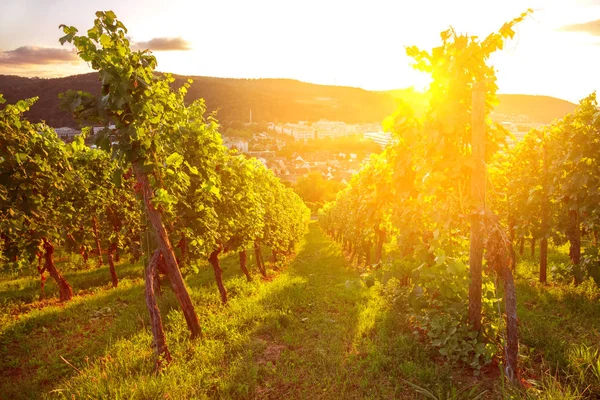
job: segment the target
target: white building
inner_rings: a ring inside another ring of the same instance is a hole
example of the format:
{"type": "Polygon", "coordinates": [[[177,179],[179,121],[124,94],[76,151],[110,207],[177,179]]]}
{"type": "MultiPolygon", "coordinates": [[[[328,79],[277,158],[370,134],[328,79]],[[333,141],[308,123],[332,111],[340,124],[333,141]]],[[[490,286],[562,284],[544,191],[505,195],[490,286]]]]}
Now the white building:
{"type": "Polygon", "coordinates": [[[75,136],[81,133],[81,131],[68,127],[59,127],[61,128],[56,128],[54,129],[58,137],[62,140],[66,142],[70,142],[73,141],[75,136]]]}
{"type": "Polygon", "coordinates": [[[318,138],[333,138],[351,135],[358,133],[359,129],[358,125],[354,125],[345,123],[340,121],[319,120],[311,125],[315,130],[318,138]]]}
{"type": "Polygon", "coordinates": [[[363,134],[364,138],[373,140],[374,142],[378,144],[383,148],[385,148],[390,142],[392,138],[390,133],[388,132],[367,132],[363,134]]]}
{"type": "Polygon", "coordinates": [[[235,149],[239,152],[242,153],[247,153],[248,151],[248,141],[242,139],[234,138],[225,138],[224,140],[224,144],[229,150],[235,149]]]}
{"type": "Polygon", "coordinates": [[[296,124],[286,123],[285,124],[269,123],[267,129],[292,136],[297,140],[308,140],[318,138],[335,138],[359,134],[366,132],[373,132],[381,129],[380,125],[376,123],[350,124],[340,121],[320,120],[311,124],[305,121],[300,121],[296,124]]]}
{"type": "MultiPolygon", "coordinates": [[[[105,129],[105,127],[103,126],[94,126],[96,127],[92,127],[92,134],[95,135],[99,133],[101,131],[105,129]]],[[[108,127],[109,130],[115,130],[116,128],[117,127],[113,124],[110,124],[108,127]]]]}
{"type": "Polygon", "coordinates": [[[310,126],[306,125],[302,122],[296,124],[285,124],[282,128],[283,133],[294,137],[295,140],[305,140],[303,141],[311,140],[315,138],[315,129],[310,126]]]}
{"type": "Polygon", "coordinates": [[[269,123],[268,128],[273,131],[291,136],[296,140],[302,140],[307,141],[315,138],[315,130],[312,126],[307,125],[305,121],[301,121],[293,125],[292,123],[281,124],[269,123]]]}

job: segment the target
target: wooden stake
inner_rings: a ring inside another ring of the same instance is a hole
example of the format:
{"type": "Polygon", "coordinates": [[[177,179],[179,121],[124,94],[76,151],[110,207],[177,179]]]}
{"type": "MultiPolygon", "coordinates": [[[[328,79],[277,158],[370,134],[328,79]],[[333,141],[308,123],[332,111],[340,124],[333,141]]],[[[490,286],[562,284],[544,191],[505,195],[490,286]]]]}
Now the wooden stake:
{"type": "Polygon", "coordinates": [[[473,85],[472,104],[472,120],[471,124],[472,138],[471,144],[473,161],[473,170],[471,178],[471,196],[474,207],[471,220],[470,257],[469,256],[470,270],[469,301],[469,321],[473,330],[479,331],[481,327],[482,286],[483,235],[483,213],[485,209],[485,182],[486,176],[485,153],[485,84],[480,82],[473,85]]]}
{"type": "Polygon", "coordinates": [[[542,238],[540,244],[540,262],[539,281],[542,283],[547,283],[547,261],[548,241],[547,237],[549,226],[549,210],[548,199],[549,197],[547,193],[548,179],[548,169],[547,150],[544,133],[542,130],[542,136],[543,158],[542,156],[543,168],[542,185],[544,192],[542,203],[541,216],[542,238]]]}
{"type": "Polygon", "coordinates": [[[156,372],[160,372],[162,368],[163,362],[168,364],[171,360],[171,356],[167,344],[162,322],[160,310],[157,303],[155,293],[155,279],[158,273],[158,265],[161,255],[161,251],[157,249],[154,252],[145,273],[145,289],[146,303],[150,318],[150,323],[153,335],[153,346],[157,355],[156,368],[156,372]]]}
{"type": "Polygon", "coordinates": [[[162,215],[160,211],[154,208],[151,200],[154,196],[153,191],[150,186],[147,173],[142,171],[142,166],[135,162],[133,168],[138,183],[142,192],[148,218],[154,230],[157,243],[162,254],[171,284],[182,310],[192,338],[200,336],[201,332],[200,324],[191,299],[175,257],[175,255],[162,219],[162,215]]]}

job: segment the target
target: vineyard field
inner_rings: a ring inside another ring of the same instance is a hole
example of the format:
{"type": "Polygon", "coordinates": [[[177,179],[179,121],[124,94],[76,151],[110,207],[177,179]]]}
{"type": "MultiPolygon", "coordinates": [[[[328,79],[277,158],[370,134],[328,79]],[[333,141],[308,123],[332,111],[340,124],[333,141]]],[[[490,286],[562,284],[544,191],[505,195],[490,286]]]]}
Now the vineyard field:
{"type": "MultiPolygon", "coordinates": [[[[122,277],[118,288],[113,289],[96,277],[106,273],[106,267],[89,271],[65,273],[74,285],[75,298],[67,304],[59,304],[55,296],[43,303],[33,300],[38,291],[36,278],[1,279],[0,294],[3,303],[0,354],[0,392],[3,399],[106,397],[157,398],[168,392],[171,398],[292,398],[304,399],[367,398],[421,398],[406,380],[432,391],[472,393],[471,398],[485,391],[484,398],[497,398],[502,391],[498,366],[489,366],[480,380],[471,371],[446,365],[414,334],[405,303],[389,299],[404,294],[391,292],[378,282],[370,288],[344,257],[339,246],[326,237],[316,223],[311,223],[309,232],[299,247],[296,256],[284,270],[269,268],[272,279],[247,282],[239,271],[235,257],[223,258],[224,280],[231,293],[229,305],[223,308],[208,268],[185,279],[204,323],[204,334],[201,340],[190,341],[173,294],[166,291],[160,301],[171,351],[176,361],[158,378],[152,376],[151,364],[145,361],[151,354],[148,320],[143,299],[138,293],[144,285],[140,266],[123,263],[117,267],[122,277]]],[[[558,286],[543,290],[531,277],[536,264],[526,257],[519,264],[517,286],[522,306],[519,311],[523,345],[531,348],[531,355],[523,363],[535,370],[539,363],[559,364],[564,368],[576,367],[571,344],[592,345],[600,328],[597,299],[584,290],[558,286]],[[538,318],[537,313],[543,313],[547,318],[538,318]]],[[[565,254],[553,249],[551,255],[559,260],[565,254]]],[[[257,277],[253,258],[248,262],[257,277]]],[[[49,293],[53,293],[52,284],[48,284],[49,293]]]]}
{"type": "Polygon", "coordinates": [[[500,99],[494,56],[517,38],[520,25],[528,23],[534,10],[529,8],[484,37],[461,33],[451,27],[440,33],[439,47],[404,47],[413,69],[432,78],[419,103],[399,101],[395,110],[380,123],[390,141],[378,152],[350,153],[346,180],[336,182],[329,161],[313,161],[315,169],[300,155],[312,145],[299,146],[291,156],[300,174],[284,174],[257,154],[223,139],[223,128],[204,100],[185,101],[193,81],[178,82],[172,74],[158,72],[158,59],[150,49],[138,50],[122,20],[112,11],[96,11],[93,27],[85,31],[62,24],[59,43],[96,71],[101,93],[69,90],[59,95],[60,108],[77,120],[82,132],[64,143],[53,127],[26,118],[39,97],[9,101],[0,95],[0,400],[37,398],[228,399],[449,399],[555,400],[600,399],[600,113],[595,90],[550,125],[533,124],[519,140],[491,116],[500,99]]]}

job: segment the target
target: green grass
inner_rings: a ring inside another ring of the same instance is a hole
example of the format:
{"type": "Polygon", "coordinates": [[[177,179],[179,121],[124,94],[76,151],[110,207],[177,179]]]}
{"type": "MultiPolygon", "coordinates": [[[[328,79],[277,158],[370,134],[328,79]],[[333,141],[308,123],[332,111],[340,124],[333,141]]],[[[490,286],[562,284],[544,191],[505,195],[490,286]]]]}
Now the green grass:
{"type": "Polygon", "coordinates": [[[517,265],[517,286],[521,363],[527,378],[542,386],[547,396],[549,392],[563,390],[562,394],[552,398],[570,398],[568,393],[582,395],[589,398],[600,398],[600,359],[597,353],[600,349],[600,291],[591,279],[578,286],[573,285],[562,270],[569,262],[568,245],[550,250],[548,258],[548,284],[543,285],[538,282],[539,267],[538,252],[533,258],[529,255],[524,256],[517,265]],[[596,375],[594,369],[599,370],[596,375]]]}
{"type": "MultiPolygon", "coordinates": [[[[498,371],[492,369],[476,379],[468,369],[447,364],[413,335],[407,306],[402,296],[392,299],[396,292],[377,283],[369,289],[342,256],[339,246],[330,241],[314,222],[294,259],[282,268],[270,265],[269,280],[260,279],[251,256],[248,264],[254,273],[254,280],[248,283],[239,270],[237,254],[223,258],[224,278],[230,297],[229,305],[222,307],[211,269],[206,268],[185,277],[203,328],[203,337],[192,341],[176,301],[165,281],[163,295],[159,301],[173,362],[156,376],[140,265],[119,265],[120,287],[110,288],[107,267],[65,273],[77,296],[70,303],[57,303],[55,286],[48,280],[48,300],[39,301],[39,280],[35,277],[0,279],[0,399],[62,398],[177,399],[229,398],[368,399],[396,398],[419,399],[425,391],[438,399],[473,399],[486,390],[484,398],[503,398],[498,371]]],[[[579,394],[590,395],[600,377],[600,363],[595,371],[599,331],[598,290],[588,284],[576,288],[568,285],[541,286],[535,282],[535,260],[522,259],[517,283],[523,367],[528,378],[540,387],[525,394],[505,391],[504,398],[575,398],[579,394]]],[[[565,256],[555,251],[552,260],[565,256]]]]}
{"type": "MultiPolygon", "coordinates": [[[[66,305],[52,304],[24,311],[2,326],[0,333],[0,397],[13,399],[47,397],[70,398],[295,398],[419,398],[401,378],[440,388],[451,387],[451,369],[432,360],[413,337],[402,314],[392,310],[379,285],[369,289],[363,285],[346,285],[347,281],[361,282],[358,274],[348,268],[338,246],[329,241],[315,224],[311,224],[310,232],[295,258],[281,272],[270,270],[272,279],[265,281],[256,276],[249,284],[240,273],[235,255],[224,259],[225,282],[230,294],[229,305],[221,306],[211,270],[188,276],[187,281],[203,327],[203,337],[190,342],[184,320],[170,291],[166,290],[160,301],[169,346],[174,360],[160,375],[155,376],[149,329],[143,294],[143,281],[137,274],[122,280],[118,289],[110,289],[106,284],[90,289],[86,280],[76,281],[76,277],[87,272],[69,275],[76,290],[87,285],[87,289],[66,305]]],[[[2,286],[2,296],[9,297],[17,293],[33,293],[38,289],[35,279],[2,286]]],[[[99,269],[100,277],[107,270],[99,269]]]]}

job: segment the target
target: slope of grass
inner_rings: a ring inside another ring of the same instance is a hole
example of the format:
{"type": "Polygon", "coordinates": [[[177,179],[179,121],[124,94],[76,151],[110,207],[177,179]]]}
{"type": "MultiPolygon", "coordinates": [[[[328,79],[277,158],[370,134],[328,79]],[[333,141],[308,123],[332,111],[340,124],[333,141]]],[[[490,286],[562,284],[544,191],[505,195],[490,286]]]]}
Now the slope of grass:
{"type": "Polygon", "coordinates": [[[123,279],[118,289],[99,288],[94,292],[80,295],[68,304],[52,304],[14,316],[0,331],[0,398],[167,398],[417,398],[414,391],[403,382],[402,378],[440,388],[451,388],[452,370],[433,361],[414,338],[402,313],[393,312],[381,286],[366,288],[356,273],[348,269],[337,245],[325,238],[316,224],[311,224],[311,229],[294,260],[281,271],[270,270],[271,279],[264,281],[257,276],[249,283],[238,271],[237,256],[224,259],[225,280],[231,299],[227,306],[221,306],[210,270],[186,278],[203,327],[203,337],[193,341],[189,339],[184,320],[171,293],[166,289],[160,301],[169,346],[174,360],[161,374],[155,376],[149,329],[143,295],[143,280],[138,276],[123,279]]]}
{"type": "MultiPolygon", "coordinates": [[[[577,398],[578,393],[593,397],[598,383],[593,365],[597,357],[599,321],[598,290],[586,283],[578,288],[562,284],[543,286],[535,283],[535,259],[525,257],[518,266],[518,288],[522,368],[534,385],[526,394],[503,391],[497,372],[492,371],[477,378],[460,365],[448,365],[413,335],[406,302],[395,297],[398,292],[377,282],[371,287],[365,285],[358,274],[349,267],[338,246],[326,238],[314,222],[294,259],[282,267],[271,265],[267,281],[255,274],[252,282],[248,282],[239,271],[236,254],[223,258],[225,284],[230,293],[230,304],[222,307],[211,270],[207,268],[186,278],[203,327],[203,337],[191,341],[182,314],[165,281],[159,301],[173,362],[160,373],[155,375],[148,318],[143,295],[142,266],[122,264],[119,269],[122,279],[117,289],[109,288],[107,268],[66,273],[77,293],[73,301],[62,305],[53,297],[43,301],[38,300],[39,284],[36,278],[0,279],[0,298],[2,302],[0,334],[0,399],[68,398],[199,399],[206,398],[339,399],[423,398],[418,387],[426,388],[437,399],[473,399],[485,391],[484,398],[577,398]]],[[[558,263],[565,255],[554,251],[551,262],[558,263]]],[[[50,282],[47,288],[50,295],[56,294],[50,282]]]]}
{"type": "Polygon", "coordinates": [[[579,286],[573,285],[563,270],[569,264],[568,245],[551,249],[548,259],[548,284],[544,285],[538,282],[539,266],[539,252],[533,257],[527,255],[522,258],[517,267],[517,285],[521,364],[528,378],[535,380],[535,384],[545,381],[552,381],[551,385],[565,392],[578,393],[588,398],[600,398],[600,291],[591,278],[579,286]]]}

